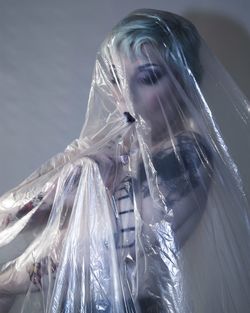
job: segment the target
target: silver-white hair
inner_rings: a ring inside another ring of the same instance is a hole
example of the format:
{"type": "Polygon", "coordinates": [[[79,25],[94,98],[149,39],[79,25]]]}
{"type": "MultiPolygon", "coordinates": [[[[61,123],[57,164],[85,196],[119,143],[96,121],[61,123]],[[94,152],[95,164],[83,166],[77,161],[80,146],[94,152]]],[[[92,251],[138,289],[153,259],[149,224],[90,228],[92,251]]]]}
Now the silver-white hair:
{"type": "Polygon", "coordinates": [[[126,17],[117,24],[101,46],[101,54],[105,57],[110,57],[111,50],[125,53],[125,55],[131,57],[143,54],[142,48],[144,44],[149,44],[157,48],[164,58],[169,64],[174,63],[180,70],[185,68],[186,70],[191,71],[196,80],[200,81],[202,73],[202,70],[199,58],[200,37],[196,29],[192,23],[182,17],[172,13],[149,9],[141,9],[133,12],[126,17]]]}

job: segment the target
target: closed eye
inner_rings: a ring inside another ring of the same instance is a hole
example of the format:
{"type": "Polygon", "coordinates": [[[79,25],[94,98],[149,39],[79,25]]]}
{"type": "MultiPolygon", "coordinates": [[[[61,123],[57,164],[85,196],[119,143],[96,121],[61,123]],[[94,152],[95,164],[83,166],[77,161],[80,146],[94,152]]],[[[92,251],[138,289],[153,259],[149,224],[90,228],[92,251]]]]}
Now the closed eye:
{"type": "Polygon", "coordinates": [[[152,69],[148,69],[143,71],[138,75],[138,79],[139,83],[147,85],[154,85],[158,83],[161,79],[163,77],[163,73],[161,71],[152,69]]]}
{"type": "Polygon", "coordinates": [[[147,64],[140,65],[137,69],[137,77],[138,81],[140,84],[149,85],[154,85],[158,83],[164,75],[165,72],[161,65],[153,63],[145,63],[147,64]]]}

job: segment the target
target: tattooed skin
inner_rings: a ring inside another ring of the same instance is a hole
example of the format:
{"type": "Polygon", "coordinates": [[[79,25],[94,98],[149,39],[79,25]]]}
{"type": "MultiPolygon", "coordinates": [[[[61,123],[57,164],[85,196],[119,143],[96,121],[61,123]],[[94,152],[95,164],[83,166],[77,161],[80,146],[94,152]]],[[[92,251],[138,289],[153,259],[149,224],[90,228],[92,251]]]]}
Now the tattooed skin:
{"type": "MultiPolygon", "coordinates": [[[[168,273],[157,252],[160,248],[157,240],[157,236],[152,229],[152,225],[154,225],[168,219],[170,210],[172,213],[172,220],[170,220],[172,232],[172,236],[175,242],[177,250],[180,249],[193,232],[201,218],[205,208],[212,174],[212,154],[205,141],[200,135],[188,132],[179,135],[175,138],[176,142],[174,147],[163,148],[152,156],[152,161],[157,179],[157,187],[156,193],[162,192],[164,198],[165,206],[159,209],[152,199],[144,165],[140,163],[137,179],[127,176],[123,178],[114,194],[114,201],[116,209],[116,229],[115,236],[117,248],[121,256],[121,262],[123,262],[121,269],[124,276],[124,289],[129,293],[137,288],[133,286],[133,276],[136,270],[136,264],[141,262],[142,272],[139,276],[141,281],[139,284],[141,293],[138,299],[139,306],[143,312],[161,312],[162,304],[160,298],[152,297],[153,294],[160,294],[157,285],[157,280],[165,279],[160,277],[156,277],[153,269],[150,273],[150,268],[163,267],[162,271],[167,277],[168,273]],[[135,253],[136,233],[135,213],[134,210],[135,206],[135,202],[141,218],[141,230],[140,238],[143,242],[144,256],[141,256],[135,253]],[[144,258],[147,259],[147,269],[143,270],[144,258]],[[142,257],[142,260],[136,258],[142,257]]],[[[131,302],[128,306],[132,307],[131,302]]],[[[130,300],[130,296],[126,297],[130,300]]]]}
{"type": "MultiPolygon", "coordinates": [[[[189,132],[185,132],[177,136],[175,146],[164,148],[152,156],[152,162],[157,175],[157,180],[159,191],[163,194],[166,208],[173,210],[173,221],[172,226],[173,232],[179,228],[195,213],[202,215],[206,202],[212,174],[212,154],[205,141],[199,134],[189,132]]],[[[118,217],[117,221],[118,231],[116,234],[118,244],[117,248],[126,248],[134,246],[134,240],[131,239],[135,234],[134,208],[133,201],[133,193],[132,186],[139,186],[134,191],[142,199],[141,210],[142,217],[149,223],[159,221],[164,217],[164,212],[157,212],[154,206],[150,193],[150,189],[146,177],[146,171],[143,163],[139,165],[139,177],[137,181],[126,175],[120,183],[114,194],[115,201],[118,212],[118,217]]]]}
{"type": "MultiPolygon", "coordinates": [[[[212,161],[211,153],[204,140],[200,135],[192,133],[185,133],[180,135],[176,138],[177,142],[174,150],[172,146],[164,149],[152,157],[154,166],[157,173],[159,184],[162,187],[167,205],[171,206],[175,202],[179,200],[197,188],[200,184],[204,183],[204,178],[200,174],[206,174],[206,176],[211,173],[212,161]],[[207,171],[209,173],[202,173],[203,170],[207,171]]],[[[148,187],[145,185],[146,173],[143,165],[140,166],[140,179],[143,185],[142,191],[145,197],[149,195],[148,187]]]]}
{"type": "Polygon", "coordinates": [[[134,209],[133,198],[132,182],[132,178],[126,175],[122,180],[117,188],[114,193],[114,201],[116,208],[117,213],[116,224],[117,232],[115,233],[116,245],[117,249],[132,248],[135,244],[135,238],[134,234],[135,230],[134,209]]]}

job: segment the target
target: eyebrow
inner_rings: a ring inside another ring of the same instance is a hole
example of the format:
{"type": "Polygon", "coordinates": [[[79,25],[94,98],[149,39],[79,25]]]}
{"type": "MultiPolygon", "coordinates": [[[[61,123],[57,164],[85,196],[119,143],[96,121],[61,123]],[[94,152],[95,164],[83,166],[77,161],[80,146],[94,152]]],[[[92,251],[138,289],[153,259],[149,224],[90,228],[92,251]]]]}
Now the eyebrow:
{"type": "Polygon", "coordinates": [[[142,71],[148,68],[149,67],[160,67],[160,65],[159,64],[151,63],[148,63],[138,66],[138,70],[141,71],[142,71]]]}

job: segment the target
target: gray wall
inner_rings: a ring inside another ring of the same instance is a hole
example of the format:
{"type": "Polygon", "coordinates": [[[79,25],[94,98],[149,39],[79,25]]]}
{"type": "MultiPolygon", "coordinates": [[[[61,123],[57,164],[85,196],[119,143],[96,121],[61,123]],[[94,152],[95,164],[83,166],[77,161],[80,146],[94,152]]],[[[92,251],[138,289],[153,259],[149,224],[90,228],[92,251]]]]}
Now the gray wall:
{"type": "Polygon", "coordinates": [[[7,1],[1,0],[0,7],[0,152],[0,194],[13,187],[51,156],[64,149],[66,145],[79,135],[83,123],[96,53],[99,45],[112,26],[125,15],[132,10],[143,7],[156,8],[171,11],[186,16],[196,24],[209,45],[229,71],[245,94],[250,98],[250,91],[248,87],[250,75],[250,47],[249,38],[250,22],[249,18],[250,0],[194,0],[190,1],[184,0],[167,1],[163,0],[127,0],[121,1],[113,0],[101,1],[97,0],[85,1],[65,1],[11,0],[7,1]]]}

